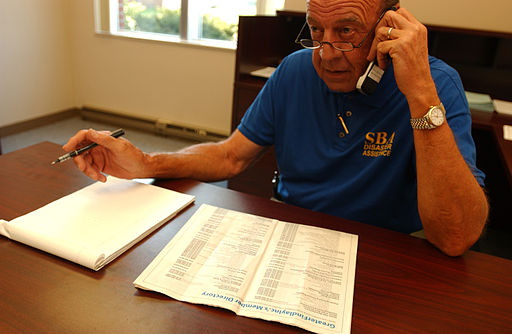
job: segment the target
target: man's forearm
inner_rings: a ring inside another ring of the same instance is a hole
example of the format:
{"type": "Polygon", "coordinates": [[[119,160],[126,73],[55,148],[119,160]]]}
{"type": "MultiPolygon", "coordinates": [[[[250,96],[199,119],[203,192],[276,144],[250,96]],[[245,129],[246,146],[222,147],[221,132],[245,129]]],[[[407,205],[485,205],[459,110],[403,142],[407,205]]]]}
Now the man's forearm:
{"type": "Polygon", "coordinates": [[[159,153],[147,154],[147,172],[151,177],[172,178],[191,178],[203,181],[216,181],[230,178],[238,174],[244,170],[263,152],[264,148],[252,142],[243,135],[237,129],[228,139],[223,141],[214,143],[206,143],[194,145],[174,153],[159,153]]]}
{"type": "Polygon", "coordinates": [[[226,179],[231,177],[239,172],[236,164],[226,153],[221,147],[215,143],[206,143],[192,146],[177,152],[169,153],[150,153],[148,159],[148,169],[152,177],[165,178],[191,178],[203,181],[214,181],[226,179]]]}
{"type": "Polygon", "coordinates": [[[470,247],[479,237],[487,219],[488,209],[487,201],[483,191],[470,170],[459,151],[450,128],[446,122],[441,127],[431,130],[414,130],[414,136],[417,165],[418,199],[419,212],[427,239],[448,255],[460,255],[470,247]]]}

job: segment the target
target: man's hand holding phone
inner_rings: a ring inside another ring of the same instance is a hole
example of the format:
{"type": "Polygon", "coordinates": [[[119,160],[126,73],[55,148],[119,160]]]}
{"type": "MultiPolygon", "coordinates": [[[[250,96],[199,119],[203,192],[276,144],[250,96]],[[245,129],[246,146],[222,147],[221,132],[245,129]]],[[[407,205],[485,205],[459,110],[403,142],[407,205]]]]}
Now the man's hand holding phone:
{"type": "MultiPolygon", "coordinates": [[[[379,65],[372,59],[365,72],[358,80],[356,84],[356,89],[360,92],[366,95],[372,94],[376,90],[381,79],[387,66],[387,62],[384,66],[379,67],[379,65]]],[[[392,6],[383,12],[376,23],[379,23],[387,11],[391,10],[396,11],[398,7],[392,6]]]]}
{"type": "Polygon", "coordinates": [[[388,65],[388,60],[390,57],[394,67],[395,77],[398,87],[408,100],[427,94],[433,94],[437,97],[436,89],[430,73],[430,69],[428,56],[427,33],[426,27],[422,24],[405,8],[400,8],[396,11],[387,11],[382,19],[377,26],[375,32],[375,36],[368,57],[369,61],[375,60],[381,69],[385,69],[388,65]]]}

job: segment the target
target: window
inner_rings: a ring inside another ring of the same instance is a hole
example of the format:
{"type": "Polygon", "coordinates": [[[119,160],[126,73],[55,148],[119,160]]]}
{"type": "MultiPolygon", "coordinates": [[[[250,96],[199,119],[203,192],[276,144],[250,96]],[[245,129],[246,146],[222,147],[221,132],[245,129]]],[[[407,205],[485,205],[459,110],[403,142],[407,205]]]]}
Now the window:
{"type": "Polygon", "coordinates": [[[111,33],[123,35],[139,35],[147,37],[148,33],[152,34],[151,39],[157,39],[195,42],[220,46],[234,47],[236,42],[238,19],[238,15],[274,14],[276,10],[282,8],[285,0],[96,0],[100,15],[97,19],[97,25],[111,33]],[[107,23],[105,12],[109,13],[107,23]]]}

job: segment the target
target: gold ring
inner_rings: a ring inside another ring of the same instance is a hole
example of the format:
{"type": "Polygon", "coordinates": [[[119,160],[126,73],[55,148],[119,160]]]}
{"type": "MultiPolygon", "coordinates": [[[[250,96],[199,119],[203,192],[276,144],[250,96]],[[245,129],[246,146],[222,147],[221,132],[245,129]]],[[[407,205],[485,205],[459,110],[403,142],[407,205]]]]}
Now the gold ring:
{"type": "Polygon", "coordinates": [[[390,35],[393,29],[393,27],[390,27],[387,33],[387,38],[388,40],[392,38],[391,37],[390,35]]]}

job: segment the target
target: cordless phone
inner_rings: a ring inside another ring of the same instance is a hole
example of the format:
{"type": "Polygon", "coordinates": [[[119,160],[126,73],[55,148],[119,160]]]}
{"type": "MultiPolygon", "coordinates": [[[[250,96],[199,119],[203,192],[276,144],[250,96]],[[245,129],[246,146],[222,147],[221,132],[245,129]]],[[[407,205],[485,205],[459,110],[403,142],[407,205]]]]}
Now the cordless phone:
{"type": "MultiPolygon", "coordinates": [[[[357,90],[366,95],[372,94],[376,89],[385,71],[377,65],[374,59],[369,65],[365,72],[358,80],[356,86],[357,90]]],[[[387,10],[391,10],[395,11],[399,8],[392,6],[383,13],[379,19],[379,22],[387,10]]]]}
{"type": "Polygon", "coordinates": [[[376,89],[385,71],[379,67],[374,61],[372,61],[363,75],[359,78],[357,82],[356,87],[360,92],[366,95],[372,94],[376,89]]]}

